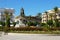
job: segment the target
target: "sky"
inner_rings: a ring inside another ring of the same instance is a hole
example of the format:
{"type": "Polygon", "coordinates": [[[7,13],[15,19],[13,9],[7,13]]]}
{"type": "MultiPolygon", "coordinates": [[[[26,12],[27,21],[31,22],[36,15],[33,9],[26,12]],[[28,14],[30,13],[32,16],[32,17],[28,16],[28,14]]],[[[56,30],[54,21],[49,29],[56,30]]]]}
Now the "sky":
{"type": "Polygon", "coordinates": [[[57,6],[58,7],[60,7],[60,0],[0,0],[0,8],[14,8],[15,10],[15,16],[21,15],[20,14],[20,9],[23,8],[24,8],[25,14],[27,16],[31,15],[34,16],[38,14],[39,13],[41,13],[47,10],[50,10],[57,6]]]}

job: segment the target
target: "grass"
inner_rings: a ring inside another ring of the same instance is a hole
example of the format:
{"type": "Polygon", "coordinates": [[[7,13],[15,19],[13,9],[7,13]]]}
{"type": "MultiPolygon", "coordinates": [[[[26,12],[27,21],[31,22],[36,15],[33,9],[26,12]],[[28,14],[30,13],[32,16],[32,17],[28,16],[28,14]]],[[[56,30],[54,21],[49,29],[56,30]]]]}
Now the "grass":
{"type": "Polygon", "coordinates": [[[10,33],[22,33],[33,34],[60,34],[60,31],[10,31],[10,33]]]}

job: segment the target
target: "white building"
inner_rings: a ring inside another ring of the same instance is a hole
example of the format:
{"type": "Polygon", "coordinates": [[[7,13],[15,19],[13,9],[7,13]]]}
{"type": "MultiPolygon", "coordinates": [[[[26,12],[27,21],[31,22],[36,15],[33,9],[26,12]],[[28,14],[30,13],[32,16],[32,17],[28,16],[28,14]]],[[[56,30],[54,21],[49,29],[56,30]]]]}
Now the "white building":
{"type": "MultiPolygon", "coordinates": [[[[15,21],[14,16],[14,9],[12,8],[0,8],[0,20],[1,22],[5,22],[6,20],[5,12],[6,10],[9,14],[10,16],[11,14],[10,19],[10,23],[14,22],[15,21]]],[[[10,24],[10,26],[11,26],[11,25],[10,24]]]]}
{"type": "MultiPolygon", "coordinates": [[[[51,20],[50,14],[51,15],[53,15],[52,18],[54,21],[54,17],[55,13],[54,10],[48,10],[47,12],[49,13],[45,14],[47,13],[42,13],[42,23],[46,23],[47,21],[48,20],[46,19],[51,20]],[[47,17],[48,15],[48,18],[47,17]]],[[[60,8],[57,9],[59,10],[57,14],[56,12],[56,17],[59,21],[60,19],[60,8]]]]}
{"type": "Polygon", "coordinates": [[[5,16],[4,12],[7,11],[8,11],[9,15],[11,14],[11,22],[15,21],[14,20],[13,17],[14,19],[14,9],[12,8],[0,8],[0,21],[4,21],[5,23],[5,16]]]}

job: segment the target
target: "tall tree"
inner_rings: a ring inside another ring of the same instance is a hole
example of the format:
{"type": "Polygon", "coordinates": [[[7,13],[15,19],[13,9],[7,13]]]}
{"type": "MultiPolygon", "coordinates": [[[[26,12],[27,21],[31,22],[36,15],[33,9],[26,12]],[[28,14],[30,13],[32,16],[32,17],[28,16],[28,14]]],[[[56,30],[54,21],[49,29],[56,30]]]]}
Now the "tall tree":
{"type": "Polygon", "coordinates": [[[52,21],[53,19],[52,20],[53,14],[51,12],[49,15],[51,19],[52,21]]]}
{"type": "Polygon", "coordinates": [[[58,7],[55,7],[54,9],[55,15],[54,16],[54,20],[56,20],[56,15],[57,17],[56,13],[57,14],[59,10],[58,11],[58,7]]]}
{"type": "Polygon", "coordinates": [[[54,10],[55,13],[54,14],[54,22],[55,20],[54,25],[56,28],[57,21],[56,23],[57,17],[56,13],[57,14],[59,10],[58,11],[58,7],[55,7],[54,10]]]}
{"type": "Polygon", "coordinates": [[[40,19],[42,15],[43,14],[39,13],[38,12],[37,17],[40,17],[40,19]]]}
{"type": "Polygon", "coordinates": [[[42,17],[42,13],[39,13],[35,16],[41,21],[39,23],[41,24],[42,17]]]}
{"type": "Polygon", "coordinates": [[[10,16],[8,11],[3,12],[5,13],[5,17],[6,21],[5,19],[5,25],[6,27],[10,27],[10,16]]]}
{"type": "Polygon", "coordinates": [[[53,13],[49,13],[49,18],[52,18],[50,19],[49,19],[47,23],[50,27],[50,29],[53,25],[53,13]]]}

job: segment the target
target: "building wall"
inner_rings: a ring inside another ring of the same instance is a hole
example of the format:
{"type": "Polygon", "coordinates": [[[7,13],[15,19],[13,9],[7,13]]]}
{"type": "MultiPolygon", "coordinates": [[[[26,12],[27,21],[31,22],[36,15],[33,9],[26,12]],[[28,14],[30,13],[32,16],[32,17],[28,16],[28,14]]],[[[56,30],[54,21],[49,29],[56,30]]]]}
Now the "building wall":
{"type": "MultiPolygon", "coordinates": [[[[54,20],[54,16],[55,14],[54,10],[50,10],[46,11],[48,12],[48,20],[51,20],[50,14],[54,15],[52,17],[53,21],[54,20]]],[[[42,13],[42,23],[46,23],[47,21],[47,17],[46,13],[42,13]]],[[[56,12],[56,17],[59,21],[60,20],[60,8],[58,9],[59,11],[57,14],[56,12]]]]}
{"type": "Polygon", "coordinates": [[[14,12],[14,9],[12,8],[0,8],[0,21],[4,21],[5,23],[5,15],[4,14],[5,10],[9,12],[9,15],[12,14],[11,19],[12,20],[14,21],[13,17],[14,19],[14,14],[13,16],[14,12]]]}

